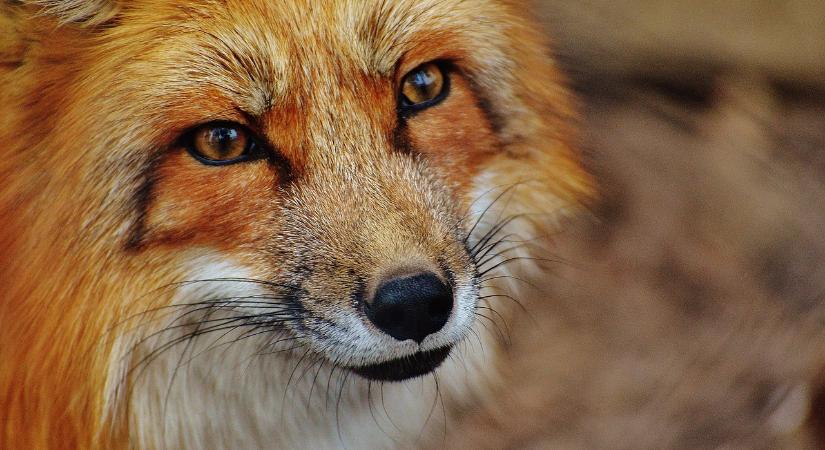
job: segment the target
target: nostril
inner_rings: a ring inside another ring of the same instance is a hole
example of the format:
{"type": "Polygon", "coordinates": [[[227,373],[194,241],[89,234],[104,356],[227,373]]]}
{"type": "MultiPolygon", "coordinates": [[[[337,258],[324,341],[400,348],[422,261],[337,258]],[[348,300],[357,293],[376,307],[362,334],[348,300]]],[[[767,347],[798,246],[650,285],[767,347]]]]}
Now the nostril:
{"type": "Polygon", "coordinates": [[[438,331],[445,325],[449,318],[453,304],[452,291],[449,286],[432,273],[422,273],[416,275],[394,278],[384,282],[379,287],[372,301],[365,305],[364,311],[368,318],[382,331],[398,340],[412,339],[420,343],[425,337],[438,331]]]}

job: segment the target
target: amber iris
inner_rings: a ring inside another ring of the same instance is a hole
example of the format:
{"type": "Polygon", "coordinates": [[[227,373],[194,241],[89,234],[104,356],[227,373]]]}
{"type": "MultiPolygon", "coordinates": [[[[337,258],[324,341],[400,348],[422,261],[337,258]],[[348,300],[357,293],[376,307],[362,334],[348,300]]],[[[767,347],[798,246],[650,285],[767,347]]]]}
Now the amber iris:
{"type": "Polygon", "coordinates": [[[240,126],[229,124],[218,124],[216,125],[206,125],[196,130],[193,136],[192,145],[192,149],[197,155],[205,160],[222,163],[231,162],[247,158],[251,145],[251,140],[246,130],[240,126]]]}
{"type": "Polygon", "coordinates": [[[423,106],[438,99],[444,91],[446,82],[445,75],[441,68],[435,63],[425,63],[413,70],[404,77],[401,88],[402,101],[408,106],[423,106]]]}

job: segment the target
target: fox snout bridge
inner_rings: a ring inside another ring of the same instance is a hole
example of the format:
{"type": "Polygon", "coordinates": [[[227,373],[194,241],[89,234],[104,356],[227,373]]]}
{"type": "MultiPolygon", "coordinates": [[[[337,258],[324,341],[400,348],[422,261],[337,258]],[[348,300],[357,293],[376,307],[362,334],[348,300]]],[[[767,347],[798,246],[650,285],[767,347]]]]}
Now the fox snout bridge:
{"type": "Polygon", "coordinates": [[[393,278],[385,281],[379,286],[373,298],[365,303],[364,310],[369,320],[385,333],[400,341],[411,339],[420,344],[426,336],[438,332],[448,321],[453,305],[453,293],[451,288],[434,274],[427,272],[393,278]]]}

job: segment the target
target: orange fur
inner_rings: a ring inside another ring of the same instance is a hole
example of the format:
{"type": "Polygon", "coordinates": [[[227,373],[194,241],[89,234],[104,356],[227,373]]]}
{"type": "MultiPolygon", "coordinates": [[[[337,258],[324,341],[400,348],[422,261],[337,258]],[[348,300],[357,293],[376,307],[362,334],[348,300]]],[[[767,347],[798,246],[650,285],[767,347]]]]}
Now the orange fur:
{"type": "MultiPolygon", "coordinates": [[[[592,195],[592,183],[575,155],[574,108],[534,26],[521,16],[522,5],[483,0],[469,2],[243,1],[238,2],[150,0],[88,3],[55,1],[0,3],[0,45],[0,179],[0,324],[0,448],[129,448],[135,444],[127,399],[112,413],[106,388],[114,363],[138,357],[118,354],[123,322],[149,308],[171,302],[171,293],[146,294],[187,277],[180,260],[189,249],[207,247],[231,256],[261,276],[291,273],[297,263],[281,261],[272,247],[323,251],[332,266],[305,285],[308,292],[347,296],[353,288],[345,277],[348,270],[371,280],[404,258],[434,259],[446,247],[445,264],[455,268],[467,263],[460,246],[446,237],[451,225],[467,211],[484,176],[490,187],[531,181],[516,211],[558,213],[575,208],[592,195]],[[242,123],[272,143],[289,166],[293,187],[285,187],[287,168],[261,161],[224,167],[203,166],[191,158],[176,139],[191,126],[217,119],[242,123]],[[407,142],[419,156],[416,163],[395,151],[396,85],[406,71],[434,59],[450,60],[458,69],[452,75],[452,92],[442,105],[408,119],[407,142]],[[425,173],[412,172],[411,164],[425,164],[425,173]]],[[[317,314],[331,314],[346,307],[335,303],[312,305],[317,314]]],[[[552,227],[550,219],[531,219],[539,230],[552,227]]]]}

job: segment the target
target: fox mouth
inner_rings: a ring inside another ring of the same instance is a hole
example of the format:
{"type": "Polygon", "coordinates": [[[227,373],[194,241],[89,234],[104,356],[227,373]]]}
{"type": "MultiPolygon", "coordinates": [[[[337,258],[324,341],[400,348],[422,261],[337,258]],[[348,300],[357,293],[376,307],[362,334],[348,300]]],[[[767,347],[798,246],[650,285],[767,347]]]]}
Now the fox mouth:
{"type": "Polygon", "coordinates": [[[451,350],[450,346],[424,352],[418,352],[414,354],[400,358],[371,365],[349,368],[355,373],[367,379],[377,381],[401,381],[421,376],[431,372],[437,368],[447,357],[451,350]]]}

